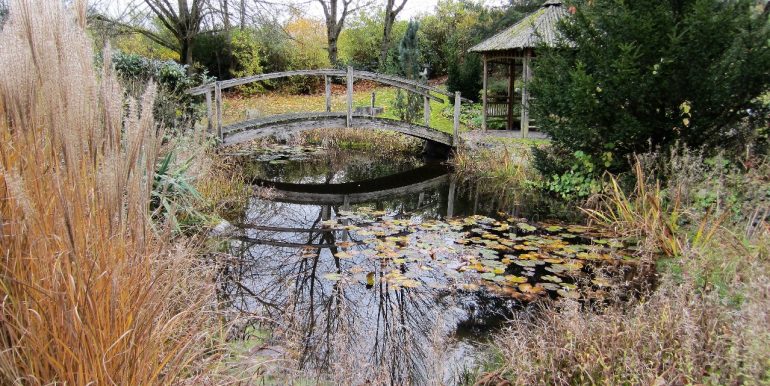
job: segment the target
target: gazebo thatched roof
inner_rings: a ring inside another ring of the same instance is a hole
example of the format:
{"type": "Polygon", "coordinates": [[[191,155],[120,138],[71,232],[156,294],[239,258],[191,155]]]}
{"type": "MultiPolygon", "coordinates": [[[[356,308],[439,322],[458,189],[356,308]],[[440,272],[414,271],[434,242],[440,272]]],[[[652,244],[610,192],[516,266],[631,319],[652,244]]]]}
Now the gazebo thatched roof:
{"type": "Polygon", "coordinates": [[[558,21],[569,14],[560,0],[548,0],[536,11],[530,14],[517,23],[503,31],[470,48],[470,52],[483,52],[513,50],[518,50],[528,48],[534,48],[541,43],[552,45],[556,43],[558,38],[557,25],[558,21]]]}

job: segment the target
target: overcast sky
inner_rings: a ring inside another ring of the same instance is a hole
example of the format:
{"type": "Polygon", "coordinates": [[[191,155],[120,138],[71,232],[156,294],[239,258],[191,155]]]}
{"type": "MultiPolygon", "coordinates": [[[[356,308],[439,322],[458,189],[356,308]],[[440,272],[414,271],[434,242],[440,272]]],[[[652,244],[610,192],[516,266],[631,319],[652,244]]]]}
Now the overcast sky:
{"type": "MultiPolygon", "coordinates": [[[[432,12],[439,0],[408,0],[403,10],[398,16],[398,20],[407,20],[420,14],[432,12]]],[[[323,12],[320,5],[317,1],[309,0],[284,0],[288,3],[300,4],[309,14],[315,17],[322,18],[323,16],[323,12]]],[[[509,2],[505,0],[475,0],[490,5],[501,5],[509,2]]],[[[385,5],[385,0],[376,0],[383,6],[385,5]]]]}
{"type": "MultiPolygon", "coordinates": [[[[436,5],[441,0],[408,0],[406,5],[402,11],[398,16],[398,20],[407,20],[420,14],[432,12],[436,5]]],[[[323,12],[320,4],[314,0],[268,0],[280,4],[293,4],[306,11],[308,15],[319,19],[323,19],[323,12]]],[[[110,11],[113,15],[117,15],[122,11],[130,4],[143,4],[142,0],[92,0],[95,2],[100,3],[110,11]]],[[[490,5],[500,5],[507,2],[504,0],[478,0],[490,5]]],[[[377,0],[384,5],[385,0],[377,0]]]]}

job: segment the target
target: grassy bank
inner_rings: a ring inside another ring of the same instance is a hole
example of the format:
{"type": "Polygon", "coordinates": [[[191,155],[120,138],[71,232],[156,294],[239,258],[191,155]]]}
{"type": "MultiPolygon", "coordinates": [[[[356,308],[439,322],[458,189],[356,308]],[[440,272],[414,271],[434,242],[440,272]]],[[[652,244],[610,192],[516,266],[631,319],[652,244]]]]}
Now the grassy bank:
{"type": "Polygon", "coordinates": [[[618,300],[607,305],[586,306],[570,301],[562,301],[528,315],[521,315],[493,340],[493,360],[479,384],[600,384],[767,384],[770,380],[770,279],[770,230],[767,219],[770,190],[769,168],[766,160],[754,159],[736,167],[719,158],[706,160],[691,151],[667,156],[656,155],[639,158],[635,172],[636,186],[628,195],[622,191],[614,178],[608,180],[608,189],[599,198],[597,209],[586,211],[592,219],[640,241],[639,255],[658,271],[659,288],[630,302],[618,300]]]}

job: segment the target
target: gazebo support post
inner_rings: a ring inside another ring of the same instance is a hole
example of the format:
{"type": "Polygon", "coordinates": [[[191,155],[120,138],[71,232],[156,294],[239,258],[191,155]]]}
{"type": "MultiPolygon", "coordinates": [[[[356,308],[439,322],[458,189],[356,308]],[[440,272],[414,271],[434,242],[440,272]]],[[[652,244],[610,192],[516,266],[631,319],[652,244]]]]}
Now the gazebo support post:
{"type": "Polygon", "coordinates": [[[513,59],[509,65],[509,70],[508,87],[507,94],[508,92],[507,109],[507,130],[513,130],[513,110],[514,100],[515,68],[515,59],[513,59]]]}
{"type": "Polygon", "coordinates": [[[482,130],[487,130],[487,98],[488,76],[488,66],[487,55],[483,53],[482,57],[483,63],[483,75],[482,98],[482,130]]]}
{"type": "Polygon", "coordinates": [[[529,126],[529,93],[528,86],[531,74],[530,64],[531,60],[531,51],[526,48],[523,57],[522,85],[521,116],[520,130],[522,138],[526,138],[528,136],[529,126]]]}

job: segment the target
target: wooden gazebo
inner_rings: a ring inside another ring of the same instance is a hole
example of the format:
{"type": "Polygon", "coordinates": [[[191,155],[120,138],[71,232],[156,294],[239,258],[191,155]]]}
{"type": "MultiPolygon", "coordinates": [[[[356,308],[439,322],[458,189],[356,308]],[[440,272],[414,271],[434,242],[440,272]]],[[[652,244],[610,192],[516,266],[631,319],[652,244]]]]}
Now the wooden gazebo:
{"type": "Polygon", "coordinates": [[[560,0],[548,0],[536,11],[528,15],[514,25],[474,46],[468,51],[481,53],[483,62],[482,121],[482,129],[487,130],[489,117],[506,118],[506,129],[514,130],[515,109],[520,109],[520,118],[519,127],[524,138],[530,130],[529,102],[530,98],[527,85],[531,77],[531,61],[535,55],[534,50],[540,44],[552,45],[558,40],[557,22],[569,13],[560,0]],[[489,92],[489,75],[494,66],[507,77],[507,89],[502,93],[489,92]],[[519,91],[516,90],[516,78],[520,78],[519,91]]]}

